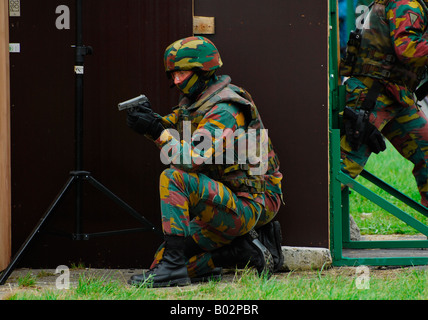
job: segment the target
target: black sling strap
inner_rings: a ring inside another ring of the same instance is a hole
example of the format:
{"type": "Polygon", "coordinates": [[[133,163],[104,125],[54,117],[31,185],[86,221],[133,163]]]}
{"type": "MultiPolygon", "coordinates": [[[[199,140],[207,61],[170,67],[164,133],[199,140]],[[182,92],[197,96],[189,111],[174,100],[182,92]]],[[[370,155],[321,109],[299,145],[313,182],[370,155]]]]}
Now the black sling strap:
{"type": "Polygon", "coordinates": [[[376,80],[375,79],[372,85],[369,89],[365,99],[362,104],[361,108],[367,111],[371,112],[373,109],[376,103],[378,97],[383,87],[380,81],[376,80]]]}
{"type": "Polygon", "coordinates": [[[382,89],[382,85],[379,80],[375,80],[372,85],[369,89],[364,101],[363,102],[359,111],[356,119],[355,130],[354,135],[357,140],[359,140],[361,135],[364,133],[371,111],[373,110],[380,92],[382,89]]]}

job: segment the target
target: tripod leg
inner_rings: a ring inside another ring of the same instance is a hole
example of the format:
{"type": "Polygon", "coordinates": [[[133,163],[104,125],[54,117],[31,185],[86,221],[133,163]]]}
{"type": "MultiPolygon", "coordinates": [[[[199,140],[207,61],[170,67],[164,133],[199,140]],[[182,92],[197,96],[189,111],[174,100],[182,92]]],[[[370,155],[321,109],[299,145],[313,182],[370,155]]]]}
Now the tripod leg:
{"type": "Polygon", "coordinates": [[[3,285],[7,280],[10,275],[13,271],[16,265],[32,241],[40,231],[43,226],[48,218],[56,207],[62,198],[69,189],[75,178],[73,175],[66,183],[57,196],[48,209],[42,217],[37,225],[16,254],[6,269],[2,272],[0,280],[0,285],[3,285]]]}
{"type": "Polygon", "coordinates": [[[144,224],[148,225],[151,230],[163,238],[163,232],[160,230],[144,217],[139,214],[138,212],[117,196],[108,189],[94,178],[92,176],[88,176],[87,178],[92,185],[105,194],[116,203],[120,206],[131,215],[138,220],[144,224]]]}

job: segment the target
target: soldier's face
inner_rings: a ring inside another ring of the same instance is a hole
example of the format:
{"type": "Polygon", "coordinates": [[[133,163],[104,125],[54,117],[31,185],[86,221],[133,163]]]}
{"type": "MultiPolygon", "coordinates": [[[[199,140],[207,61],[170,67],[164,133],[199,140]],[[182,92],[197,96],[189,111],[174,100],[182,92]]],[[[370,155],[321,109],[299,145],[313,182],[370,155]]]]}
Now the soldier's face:
{"type": "Polygon", "coordinates": [[[193,75],[193,71],[174,71],[176,72],[172,72],[172,77],[175,85],[178,86],[182,84],[187,80],[193,75]]]}

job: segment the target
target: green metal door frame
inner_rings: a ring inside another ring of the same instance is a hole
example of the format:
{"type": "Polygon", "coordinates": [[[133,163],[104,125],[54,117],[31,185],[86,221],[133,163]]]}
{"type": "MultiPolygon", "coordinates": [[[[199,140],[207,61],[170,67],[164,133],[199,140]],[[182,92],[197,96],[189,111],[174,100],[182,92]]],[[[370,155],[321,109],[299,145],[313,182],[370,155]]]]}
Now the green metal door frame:
{"type": "MultiPolygon", "coordinates": [[[[404,211],[395,206],[341,171],[340,146],[339,112],[343,109],[345,98],[344,86],[340,84],[340,79],[338,73],[339,58],[338,37],[338,17],[337,0],[329,0],[329,80],[329,136],[330,176],[330,248],[334,266],[372,265],[428,265],[428,257],[423,256],[411,257],[402,256],[398,257],[345,257],[343,249],[378,249],[428,248],[428,240],[371,241],[351,241],[349,226],[349,189],[353,190],[384,209],[388,212],[428,237],[428,226],[422,223],[404,211]]],[[[364,170],[361,176],[384,190],[421,214],[428,217],[428,209],[402,193],[370,173],[364,170]]]]}

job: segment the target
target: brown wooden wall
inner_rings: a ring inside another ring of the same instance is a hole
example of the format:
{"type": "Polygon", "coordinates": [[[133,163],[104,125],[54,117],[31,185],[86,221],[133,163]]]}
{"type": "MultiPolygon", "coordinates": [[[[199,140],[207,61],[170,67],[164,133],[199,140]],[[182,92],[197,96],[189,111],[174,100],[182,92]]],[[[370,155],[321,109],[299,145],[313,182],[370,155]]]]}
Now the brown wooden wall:
{"type": "Polygon", "coordinates": [[[328,247],[328,113],[327,18],[327,1],[241,0],[237,1],[219,0],[195,0],[195,16],[214,16],[216,20],[216,32],[214,36],[207,36],[215,42],[222,54],[224,65],[223,72],[229,74],[235,84],[245,87],[253,96],[275,147],[279,155],[284,179],[285,206],[280,211],[278,219],[281,223],[287,245],[328,247]]]}
{"type": "MultiPolygon", "coordinates": [[[[216,33],[209,36],[218,46],[224,62],[223,74],[229,74],[235,84],[245,87],[253,95],[281,160],[286,204],[277,216],[283,228],[286,245],[328,247],[328,176],[327,1],[239,0],[194,0],[195,15],[216,17],[216,33]]],[[[90,0],[84,1],[84,43],[94,48],[94,55],[85,57],[84,108],[84,169],[155,224],[160,224],[158,178],[164,167],[159,160],[159,152],[154,145],[126,127],[125,114],[117,111],[117,103],[143,93],[149,97],[155,110],[162,114],[168,113],[178,100],[163,72],[163,52],[167,45],[180,38],[192,35],[192,0],[90,0]]],[[[47,0],[41,2],[21,0],[21,17],[10,17],[10,42],[21,43],[21,53],[11,55],[12,205],[12,251],[16,252],[62,187],[74,165],[74,51],[71,47],[75,40],[75,1],[68,0],[60,1],[71,8],[71,30],[57,30],[55,26],[57,1],[47,0]]],[[[160,241],[155,235],[147,233],[100,238],[88,241],[72,241],[43,233],[23,260],[22,265],[43,267],[82,261],[88,266],[147,267],[160,241]]],[[[83,232],[91,233],[120,228],[137,227],[141,225],[88,185],[84,186],[83,232]]],[[[64,201],[50,223],[50,229],[74,232],[74,203],[72,193],[64,201]]]]}
{"type": "Polygon", "coordinates": [[[10,103],[9,86],[9,53],[8,46],[9,42],[8,29],[8,6],[6,1],[0,1],[0,81],[0,270],[6,268],[9,262],[11,251],[11,171],[10,148],[10,116],[9,107],[10,103]]]}

